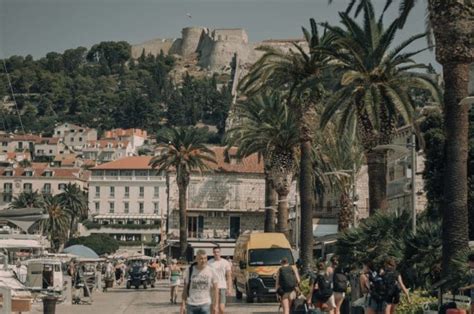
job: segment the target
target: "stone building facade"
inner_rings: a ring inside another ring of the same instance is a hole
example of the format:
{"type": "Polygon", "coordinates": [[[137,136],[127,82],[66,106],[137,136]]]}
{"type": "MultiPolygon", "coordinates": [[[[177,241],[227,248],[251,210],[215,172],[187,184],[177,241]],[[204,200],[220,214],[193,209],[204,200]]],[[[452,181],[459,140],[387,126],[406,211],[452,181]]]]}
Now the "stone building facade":
{"type": "MultiPolygon", "coordinates": [[[[232,157],[233,149],[230,153],[230,161],[226,161],[224,155],[224,147],[213,147],[216,157],[217,164],[208,164],[213,171],[200,174],[192,174],[187,196],[188,216],[188,236],[190,240],[197,239],[219,240],[236,239],[240,233],[247,231],[263,231],[264,223],[264,211],[265,185],[263,171],[263,164],[255,154],[240,161],[232,157]]],[[[179,233],[178,189],[174,173],[169,173],[170,185],[170,236],[177,238],[179,233]]]]}
{"type": "Polygon", "coordinates": [[[83,127],[70,123],[64,123],[55,127],[53,137],[62,138],[62,142],[70,148],[77,150],[80,150],[85,143],[92,140],[97,140],[97,130],[91,128],[83,127]]]}

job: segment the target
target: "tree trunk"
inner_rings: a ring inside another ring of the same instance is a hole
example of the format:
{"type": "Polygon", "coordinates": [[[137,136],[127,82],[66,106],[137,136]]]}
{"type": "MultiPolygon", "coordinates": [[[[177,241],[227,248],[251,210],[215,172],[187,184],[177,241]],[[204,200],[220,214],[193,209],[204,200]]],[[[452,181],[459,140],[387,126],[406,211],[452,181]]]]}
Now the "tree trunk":
{"type": "Polygon", "coordinates": [[[468,190],[467,175],[468,129],[469,125],[468,106],[460,106],[459,103],[463,98],[468,96],[468,64],[444,64],[443,69],[445,84],[445,88],[444,103],[446,144],[445,149],[446,162],[444,178],[443,229],[442,227],[443,243],[443,262],[442,267],[444,275],[448,275],[451,270],[451,264],[454,256],[464,250],[468,249],[468,217],[467,200],[468,190]]]}
{"type": "Polygon", "coordinates": [[[180,245],[180,258],[186,258],[187,246],[188,246],[187,237],[187,220],[186,197],[186,192],[187,186],[182,185],[178,184],[179,196],[179,223],[180,245]]]}
{"type": "Polygon", "coordinates": [[[275,232],[275,210],[277,202],[277,194],[270,181],[266,175],[265,182],[265,215],[264,232],[275,232]]]}
{"type": "Polygon", "coordinates": [[[474,62],[474,50],[472,46],[472,31],[474,27],[474,6],[472,1],[429,0],[428,5],[430,21],[432,26],[436,44],[436,59],[443,67],[443,71],[445,87],[444,102],[444,117],[446,141],[445,150],[444,194],[442,206],[443,219],[442,226],[442,237],[443,247],[442,270],[444,279],[453,271],[452,262],[454,256],[464,250],[468,249],[468,220],[467,197],[468,193],[467,166],[468,138],[468,107],[459,105],[460,101],[468,96],[468,86],[469,64],[474,62]]]}
{"type": "Polygon", "coordinates": [[[301,141],[300,150],[301,148],[300,171],[300,189],[301,211],[301,240],[300,257],[303,263],[303,272],[307,272],[310,270],[313,263],[313,225],[312,221],[313,215],[313,197],[314,193],[313,184],[313,177],[312,160],[311,155],[312,146],[310,140],[301,141]]]}
{"type": "Polygon", "coordinates": [[[284,233],[286,237],[290,240],[289,235],[288,220],[289,218],[288,201],[287,197],[289,193],[289,191],[284,191],[286,192],[280,192],[278,195],[278,213],[277,232],[284,233]]]}
{"type": "Polygon", "coordinates": [[[385,152],[377,152],[371,151],[365,153],[367,161],[368,170],[369,196],[369,211],[370,215],[375,214],[379,210],[383,212],[387,210],[388,206],[387,201],[386,188],[387,184],[386,175],[386,171],[385,152]]]}
{"type": "Polygon", "coordinates": [[[342,232],[348,229],[352,221],[352,204],[348,194],[346,192],[342,192],[340,198],[340,203],[341,205],[340,210],[338,216],[338,231],[342,232]]]}

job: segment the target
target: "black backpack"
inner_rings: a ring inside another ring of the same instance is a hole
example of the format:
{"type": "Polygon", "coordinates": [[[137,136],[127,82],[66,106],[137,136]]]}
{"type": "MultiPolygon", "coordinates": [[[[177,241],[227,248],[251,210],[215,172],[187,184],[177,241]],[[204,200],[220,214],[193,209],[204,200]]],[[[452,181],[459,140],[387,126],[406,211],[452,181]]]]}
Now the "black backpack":
{"type": "Polygon", "coordinates": [[[398,295],[400,291],[398,285],[398,273],[396,272],[390,271],[383,274],[380,274],[376,272],[369,273],[370,291],[370,295],[375,301],[380,302],[389,302],[398,295]]]}
{"type": "Polygon", "coordinates": [[[296,287],[297,283],[297,281],[295,273],[292,267],[290,266],[284,266],[280,268],[279,273],[279,284],[285,293],[294,291],[296,287]]]}
{"type": "Polygon", "coordinates": [[[323,303],[327,302],[327,300],[331,297],[333,293],[333,289],[331,283],[324,275],[318,274],[317,274],[315,279],[315,283],[318,285],[318,289],[313,291],[312,299],[312,303],[315,304],[319,301],[323,303]]]}
{"type": "Polygon", "coordinates": [[[383,274],[383,280],[387,293],[387,297],[385,301],[389,303],[393,303],[393,300],[395,300],[399,298],[400,292],[400,288],[398,282],[399,273],[395,271],[388,271],[383,274]]]}
{"type": "Polygon", "coordinates": [[[349,282],[347,277],[342,271],[340,268],[336,268],[333,275],[333,290],[334,292],[345,293],[347,290],[349,282]]]}

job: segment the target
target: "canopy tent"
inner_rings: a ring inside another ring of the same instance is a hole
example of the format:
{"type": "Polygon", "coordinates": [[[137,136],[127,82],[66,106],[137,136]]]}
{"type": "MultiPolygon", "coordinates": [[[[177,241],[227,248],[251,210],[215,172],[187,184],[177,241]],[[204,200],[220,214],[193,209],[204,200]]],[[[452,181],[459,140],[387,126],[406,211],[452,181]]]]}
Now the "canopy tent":
{"type": "Polygon", "coordinates": [[[69,253],[81,258],[90,259],[99,259],[99,257],[96,252],[95,252],[91,249],[90,248],[83,245],[72,245],[72,246],[65,248],[64,251],[65,253],[69,253]]]}
{"type": "Polygon", "coordinates": [[[44,210],[40,208],[20,208],[18,209],[6,209],[0,211],[0,219],[3,219],[17,226],[25,232],[28,233],[33,225],[43,219],[48,218],[48,215],[44,213],[44,210]]]}

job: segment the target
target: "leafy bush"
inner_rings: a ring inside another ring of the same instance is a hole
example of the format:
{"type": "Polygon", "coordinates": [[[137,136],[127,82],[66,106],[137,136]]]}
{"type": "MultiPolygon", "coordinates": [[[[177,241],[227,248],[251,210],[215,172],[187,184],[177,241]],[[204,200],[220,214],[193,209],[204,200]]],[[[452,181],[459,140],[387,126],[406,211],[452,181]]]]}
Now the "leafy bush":
{"type": "Polygon", "coordinates": [[[434,304],[436,309],[436,298],[428,296],[426,291],[416,290],[410,293],[411,302],[409,303],[406,297],[404,295],[401,299],[401,301],[397,309],[396,313],[407,314],[423,314],[425,309],[431,308],[429,304],[434,304]]]}
{"type": "Polygon", "coordinates": [[[89,236],[83,237],[73,238],[69,240],[66,246],[77,245],[83,245],[88,247],[95,251],[98,255],[102,255],[107,253],[109,254],[114,252],[118,250],[119,246],[119,242],[113,238],[107,235],[103,234],[94,234],[89,236]]]}
{"type": "Polygon", "coordinates": [[[428,289],[434,282],[439,281],[441,257],[441,222],[431,221],[425,216],[420,218],[415,236],[411,231],[411,226],[409,214],[405,212],[399,216],[392,214],[377,214],[367,219],[357,228],[348,230],[340,235],[337,245],[337,252],[343,265],[359,266],[366,260],[371,260],[376,267],[382,267],[384,259],[389,256],[393,257],[397,260],[399,269],[407,286],[428,289]]]}

